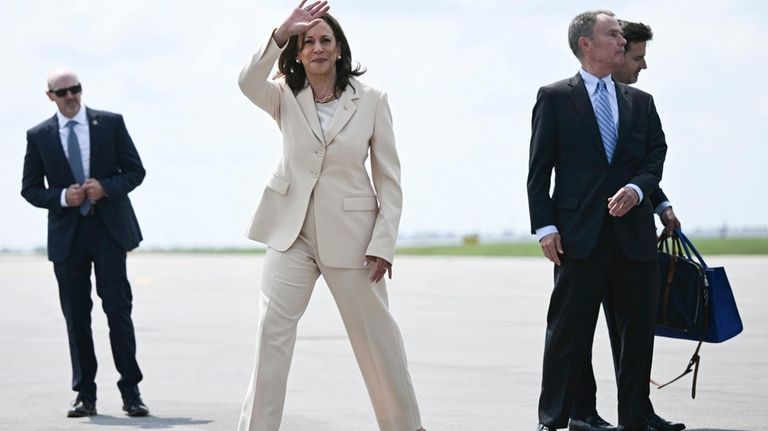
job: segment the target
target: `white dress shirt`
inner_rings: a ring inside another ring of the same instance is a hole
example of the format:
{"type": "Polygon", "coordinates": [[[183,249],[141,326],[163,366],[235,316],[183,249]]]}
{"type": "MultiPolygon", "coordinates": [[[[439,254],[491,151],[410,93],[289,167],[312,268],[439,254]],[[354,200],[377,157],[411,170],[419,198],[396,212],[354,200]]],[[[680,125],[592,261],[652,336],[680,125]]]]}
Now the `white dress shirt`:
{"type": "MultiPolygon", "coordinates": [[[[595,76],[583,69],[580,69],[579,72],[584,82],[588,94],[594,110],[597,103],[597,85],[600,80],[604,81],[609,95],[609,101],[617,137],[618,136],[619,110],[615,85],[610,74],[602,79],[595,76]]],[[[597,115],[596,110],[595,113],[597,115]]]]}
{"type": "MultiPolygon", "coordinates": [[[[605,82],[609,97],[608,96],[617,137],[618,136],[619,112],[617,95],[615,85],[610,74],[603,78],[599,78],[593,75],[582,68],[579,73],[583,80],[594,111],[596,106],[597,96],[597,85],[600,80],[605,82]]],[[[536,229],[536,234],[539,240],[548,235],[553,233],[557,233],[558,231],[555,225],[549,225],[536,229]]],[[[635,190],[638,196],[638,205],[643,201],[643,192],[637,185],[630,183],[626,185],[635,190]]]]}
{"type": "MultiPolygon", "coordinates": [[[[610,75],[603,79],[606,83],[607,90],[609,95],[609,100],[614,121],[618,137],[618,122],[619,118],[618,109],[618,99],[616,93],[616,89],[611,77],[610,75]]],[[[596,105],[598,78],[581,68],[579,72],[584,82],[594,110],[596,105]]],[[[660,216],[661,214],[666,208],[671,206],[671,202],[667,201],[662,201],[653,211],[660,216]]],[[[643,193],[635,184],[627,184],[635,190],[636,190],[642,202],[643,193]]]]}
{"type": "MultiPolygon", "coordinates": [[[[90,176],[90,135],[85,105],[81,105],[81,107],[77,114],[72,118],[68,118],[59,111],[56,112],[59,124],[59,134],[63,151],[69,160],[69,153],[67,144],[70,131],[66,124],[70,121],[74,121],[77,123],[73,129],[78,139],[82,161],[84,175],[87,180],[90,176]]],[[[62,190],[60,201],[62,207],[68,207],[66,200],[66,194],[67,188],[62,190]]]]}

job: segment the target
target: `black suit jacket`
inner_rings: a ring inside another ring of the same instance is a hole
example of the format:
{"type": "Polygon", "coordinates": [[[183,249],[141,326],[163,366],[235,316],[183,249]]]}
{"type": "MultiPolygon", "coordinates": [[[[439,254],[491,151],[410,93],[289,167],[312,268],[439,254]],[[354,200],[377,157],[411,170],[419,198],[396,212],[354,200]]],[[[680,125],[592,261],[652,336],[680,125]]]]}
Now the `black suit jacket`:
{"type": "Polygon", "coordinates": [[[643,192],[644,200],[623,216],[612,220],[616,235],[626,256],[632,261],[656,261],[656,237],[652,206],[648,198],[658,189],[667,148],[661,124],[651,95],[635,88],[616,83],[619,112],[618,140],[612,163],[608,164],[593,108],[581,75],[540,88],[533,112],[528,181],[528,197],[532,231],[548,225],[555,225],[561,234],[565,257],[579,259],[589,256],[595,247],[605,217],[610,217],[607,213],[607,199],[628,183],[636,184],[643,192]],[[554,191],[550,197],[551,176],[553,168],[555,173],[554,191]]]}
{"type": "MultiPolygon", "coordinates": [[[[122,115],[86,108],[90,137],[90,177],[99,180],[107,196],[97,202],[97,216],[101,218],[107,230],[119,245],[127,251],[137,247],[142,237],[128,194],[143,181],[145,174],[139,155],[128,133],[122,115]]],[[[60,201],[62,190],[76,182],[70,168],[60,140],[58,118],[54,116],[27,131],[27,146],[24,164],[21,195],[34,206],[48,209],[48,258],[54,262],[61,262],[68,256],[76,231],[79,214],[78,208],[62,207],[60,201]]]]}
{"type": "Polygon", "coordinates": [[[649,196],[649,199],[654,209],[659,205],[664,202],[669,200],[661,188],[660,186],[654,193],[649,196]]]}

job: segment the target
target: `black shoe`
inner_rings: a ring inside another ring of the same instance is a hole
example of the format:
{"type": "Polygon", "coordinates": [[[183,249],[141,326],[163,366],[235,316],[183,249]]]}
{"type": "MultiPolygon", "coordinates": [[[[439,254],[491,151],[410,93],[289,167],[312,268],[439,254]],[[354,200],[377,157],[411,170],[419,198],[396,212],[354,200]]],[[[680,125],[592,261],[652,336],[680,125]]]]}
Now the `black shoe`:
{"type": "Polygon", "coordinates": [[[122,408],[128,416],[135,417],[141,417],[149,415],[149,410],[140,397],[133,398],[124,400],[124,403],[122,408]]]}
{"type": "Polygon", "coordinates": [[[648,420],[648,425],[658,431],[681,431],[687,428],[683,423],[674,423],[666,420],[662,418],[654,413],[648,420]]]}
{"type": "Polygon", "coordinates": [[[537,431],[557,431],[557,429],[543,424],[538,424],[536,430],[537,431]]]}
{"type": "Polygon", "coordinates": [[[616,431],[615,427],[606,421],[597,414],[596,414],[585,419],[570,419],[569,424],[569,431],[616,431]]]}
{"type": "Polygon", "coordinates": [[[67,413],[67,417],[81,417],[92,416],[97,414],[95,402],[85,400],[78,397],[72,404],[72,406],[67,413]]]}

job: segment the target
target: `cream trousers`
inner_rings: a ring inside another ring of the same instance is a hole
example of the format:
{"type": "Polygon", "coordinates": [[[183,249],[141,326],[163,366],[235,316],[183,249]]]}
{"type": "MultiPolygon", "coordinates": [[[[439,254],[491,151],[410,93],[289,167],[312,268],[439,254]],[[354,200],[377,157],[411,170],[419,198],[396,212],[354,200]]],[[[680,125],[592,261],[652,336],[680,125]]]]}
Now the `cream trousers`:
{"type": "Polygon", "coordinates": [[[415,431],[421,427],[420,415],[409,373],[403,343],[399,329],[388,309],[388,300],[384,280],[374,284],[368,280],[373,268],[360,270],[328,268],[318,259],[314,212],[314,200],[310,200],[307,216],[298,239],[287,251],[281,253],[269,247],[265,256],[259,304],[260,316],[257,338],[255,367],[251,377],[237,431],[277,431],[280,426],[285,398],[288,373],[294,349],[298,322],[306,308],[317,279],[322,274],[337,305],[372,402],[379,427],[381,431],[415,431]]]}

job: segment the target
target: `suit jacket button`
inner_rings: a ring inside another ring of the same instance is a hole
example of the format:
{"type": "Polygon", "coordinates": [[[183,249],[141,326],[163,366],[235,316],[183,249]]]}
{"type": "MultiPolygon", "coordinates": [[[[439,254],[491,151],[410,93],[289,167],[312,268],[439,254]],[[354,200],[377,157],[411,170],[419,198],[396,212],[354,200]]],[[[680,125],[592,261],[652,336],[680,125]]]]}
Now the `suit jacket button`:
{"type": "Polygon", "coordinates": [[[324,151],[320,150],[316,151],[316,154],[318,158],[322,158],[324,155],[324,151]]]}

